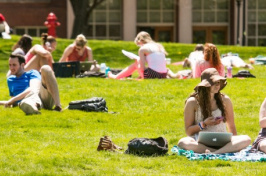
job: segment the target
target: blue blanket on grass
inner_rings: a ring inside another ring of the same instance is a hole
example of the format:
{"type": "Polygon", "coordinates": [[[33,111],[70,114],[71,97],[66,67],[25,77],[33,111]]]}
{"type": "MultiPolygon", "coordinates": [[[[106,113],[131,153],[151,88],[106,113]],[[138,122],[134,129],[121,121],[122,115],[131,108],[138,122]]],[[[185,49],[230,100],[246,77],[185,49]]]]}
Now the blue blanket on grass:
{"type": "Polygon", "coordinates": [[[240,152],[232,153],[219,154],[215,154],[209,153],[211,154],[206,154],[194,153],[191,149],[190,151],[182,149],[177,146],[174,146],[171,150],[172,153],[182,156],[186,156],[189,160],[214,160],[219,159],[217,160],[234,161],[239,161],[262,162],[266,162],[266,154],[262,152],[258,151],[251,151],[251,146],[249,146],[245,149],[241,150],[240,152]]]}

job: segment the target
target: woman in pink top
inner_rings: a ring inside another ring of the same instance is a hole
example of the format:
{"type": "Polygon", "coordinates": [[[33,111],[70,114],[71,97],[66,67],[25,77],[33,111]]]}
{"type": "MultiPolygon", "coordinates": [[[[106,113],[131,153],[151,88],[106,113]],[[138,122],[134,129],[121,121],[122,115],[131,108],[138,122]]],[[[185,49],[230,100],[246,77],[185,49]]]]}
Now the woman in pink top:
{"type": "Polygon", "coordinates": [[[40,68],[44,65],[49,65],[53,69],[52,64],[54,61],[51,53],[56,49],[56,47],[57,43],[55,38],[51,36],[48,36],[47,32],[42,34],[42,39],[43,45],[36,44],[29,50],[25,56],[26,65],[25,66],[25,71],[30,71],[28,70],[34,69],[38,71],[40,71],[40,68]]]}
{"type": "Polygon", "coordinates": [[[199,78],[204,70],[208,68],[215,68],[219,73],[219,75],[224,77],[225,75],[224,67],[221,61],[219,53],[217,48],[214,44],[208,43],[206,43],[204,47],[204,60],[198,60],[195,65],[193,72],[193,77],[195,78],[199,78]]]}
{"type": "Polygon", "coordinates": [[[73,44],[71,44],[65,49],[63,54],[59,62],[79,61],[94,61],[95,64],[92,65],[91,70],[98,71],[100,67],[99,66],[95,60],[93,60],[93,57],[92,50],[90,47],[86,46],[87,42],[87,41],[84,35],[81,34],[77,36],[73,44]]]}

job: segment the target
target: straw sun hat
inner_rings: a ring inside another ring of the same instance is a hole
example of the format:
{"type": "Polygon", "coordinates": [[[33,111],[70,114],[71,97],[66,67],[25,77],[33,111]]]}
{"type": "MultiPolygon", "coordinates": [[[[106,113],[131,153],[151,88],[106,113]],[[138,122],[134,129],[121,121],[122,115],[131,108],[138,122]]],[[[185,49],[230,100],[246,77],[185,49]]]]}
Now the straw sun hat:
{"type": "Polygon", "coordinates": [[[201,82],[193,89],[197,91],[198,87],[211,87],[215,82],[220,81],[220,90],[221,90],[227,85],[226,78],[219,75],[218,71],[214,68],[209,68],[205,70],[204,70],[201,75],[201,82]]]}

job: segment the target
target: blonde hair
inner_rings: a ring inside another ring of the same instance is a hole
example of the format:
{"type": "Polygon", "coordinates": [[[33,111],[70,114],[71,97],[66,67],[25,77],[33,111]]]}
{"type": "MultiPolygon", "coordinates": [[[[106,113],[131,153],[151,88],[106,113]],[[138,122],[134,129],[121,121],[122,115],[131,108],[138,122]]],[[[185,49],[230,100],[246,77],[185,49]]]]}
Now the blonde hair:
{"type": "Polygon", "coordinates": [[[142,31],[138,33],[134,41],[137,46],[139,42],[142,42],[144,44],[152,42],[154,42],[151,37],[150,34],[144,31],[142,31]]]}
{"type": "Polygon", "coordinates": [[[134,41],[137,46],[139,42],[142,42],[143,44],[152,43],[156,43],[156,44],[161,52],[162,52],[166,55],[168,55],[168,54],[165,49],[162,45],[153,41],[149,33],[145,32],[146,31],[142,31],[138,33],[135,39],[135,41],[134,41]]]}
{"type": "Polygon", "coordinates": [[[75,40],[75,44],[78,46],[84,47],[87,43],[87,41],[84,35],[83,34],[79,34],[76,38],[75,40]]]}

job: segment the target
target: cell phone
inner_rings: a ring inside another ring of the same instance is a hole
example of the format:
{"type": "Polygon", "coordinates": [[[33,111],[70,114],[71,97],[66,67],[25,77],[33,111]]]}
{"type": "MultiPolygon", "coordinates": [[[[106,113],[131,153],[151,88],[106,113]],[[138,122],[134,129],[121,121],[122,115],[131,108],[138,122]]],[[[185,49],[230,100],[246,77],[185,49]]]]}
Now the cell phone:
{"type": "Polygon", "coordinates": [[[52,47],[51,46],[50,42],[45,42],[45,45],[48,49],[48,47],[52,47]]]}
{"type": "Polygon", "coordinates": [[[223,120],[225,118],[222,116],[218,116],[220,117],[216,117],[215,120],[221,120],[219,119],[223,120]]]}

